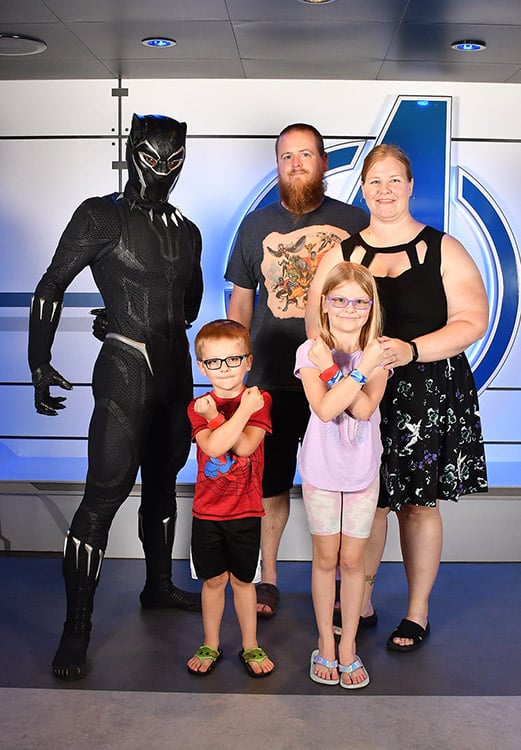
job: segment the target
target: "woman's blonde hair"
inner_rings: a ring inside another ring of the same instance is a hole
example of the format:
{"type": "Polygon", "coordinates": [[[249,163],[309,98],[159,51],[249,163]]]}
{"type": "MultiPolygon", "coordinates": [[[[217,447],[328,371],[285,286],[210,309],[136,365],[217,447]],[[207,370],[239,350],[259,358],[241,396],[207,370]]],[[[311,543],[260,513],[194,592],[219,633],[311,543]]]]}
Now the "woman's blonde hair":
{"type": "Polygon", "coordinates": [[[411,164],[409,159],[405,152],[398,146],[391,144],[381,144],[374,147],[367,155],[364,160],[361,172],[361,183],[364,184],[369,170],[376,163],[388,157],[396,158],[404,167],[408,183],[413,179],[411,164]]]}
{"type": "Polygon", "coordinates": [[[368,299],[372,300],[367,321],[361,329],[359,343],[362,350],[369,342],[382,334],[383,326],[383,316],[375,280],[370,271],[360,264],[344,261],[334,266],[326,276],[321,294],[321,301],[319,313],[319,331],[321,336],[330,349],[338,348],[338,343],[330,330],[329,317],[325,310],[324,300],[333,291],[341,285],[350,282],[354,282],[362,288],[368,299]]]}

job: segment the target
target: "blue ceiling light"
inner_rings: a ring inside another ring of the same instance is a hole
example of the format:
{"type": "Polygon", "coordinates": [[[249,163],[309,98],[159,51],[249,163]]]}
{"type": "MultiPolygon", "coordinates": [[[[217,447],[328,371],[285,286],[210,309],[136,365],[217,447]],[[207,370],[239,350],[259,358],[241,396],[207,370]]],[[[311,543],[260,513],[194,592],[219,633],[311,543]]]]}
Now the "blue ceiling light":
{"type": "Polygon", "coordinates": [[[469,52],[480,51],[486,49],[486,42],[479,40],[459,40],[452,43],[451,46],[452,49],[465,52],[469,52]]]}
{"type": "Polygon", "coordinates": [[[153,48],[165,48],[172,47],[176,45],[176,40],[168,38],[162,37],[150,37],[141,40],[141,43],[146,46],[153,48]]]}

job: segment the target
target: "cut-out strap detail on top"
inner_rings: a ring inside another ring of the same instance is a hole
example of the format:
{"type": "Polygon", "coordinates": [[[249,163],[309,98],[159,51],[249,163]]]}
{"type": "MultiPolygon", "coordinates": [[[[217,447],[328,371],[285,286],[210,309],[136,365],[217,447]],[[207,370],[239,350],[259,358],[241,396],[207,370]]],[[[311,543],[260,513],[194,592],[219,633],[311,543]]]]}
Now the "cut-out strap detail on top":
{"type": "MultiPolygon", "coordinates": [[[[374,248],[366,245],[361,242],[353,246],[348,258],[344,257],[347,260],[351,260],[352,256],[357,248],[361,248],[365,253],[359,262],[363,266],[369,269],[376,255],[381,254],[388,254],[387,249],[385,248],[374,248]]],[[[402,252],[406,253],[409,263],[409,267],[403,269],[402,273],[405,273],[413,268],[423,265],[418,258],[418,254],[417,243],[415,244],[410,243],[394,250],[395,254],[402,252]]]]}
{"type": "Polygon", "coordinates": [[[380,254],[385,255],[401,253],[406,253],[410,266],[402,271],[401,275],[409,270],[428,264],[433,264],[438,268],[440,263],[440,246],[443,233],[427,225],[409,242],[389,247],[377,247],[369,245],[359,234],[353,235],[342,242],[342,252],[345,260],[350,260],[357,249],[365,251],[363,257],[357,262],[369,269],[376,256],[380,254]],[[420,259],[418,249],[422,244],[426,248],[421,261],[420,259]]]}

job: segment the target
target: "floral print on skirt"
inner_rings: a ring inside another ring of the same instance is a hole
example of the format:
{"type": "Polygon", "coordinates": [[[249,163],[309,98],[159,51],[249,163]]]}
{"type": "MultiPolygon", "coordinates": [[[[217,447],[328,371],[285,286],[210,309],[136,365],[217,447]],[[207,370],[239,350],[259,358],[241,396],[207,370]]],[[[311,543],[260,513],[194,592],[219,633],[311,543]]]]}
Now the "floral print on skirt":
{"type": "Polygon", "coordinates": [[[430,363],[413,363],[397,368],[388,382],[386,391],[380,407],[383,449],[379,506],[390,507],[397,511],[405,504],[434,507],[438,498],[457,501],[460,495],[487,491],[487,477],[476,385],[465,353],[454,357],[430,363]]]}

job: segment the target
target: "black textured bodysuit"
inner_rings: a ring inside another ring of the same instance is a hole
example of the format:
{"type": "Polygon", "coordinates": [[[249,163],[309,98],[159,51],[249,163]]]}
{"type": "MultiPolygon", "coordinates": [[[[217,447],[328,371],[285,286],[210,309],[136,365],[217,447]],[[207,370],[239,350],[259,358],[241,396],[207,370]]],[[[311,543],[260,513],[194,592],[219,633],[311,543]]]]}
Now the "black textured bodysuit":
{"type": "MultiPolygon", "coordinates": [[[[36,317],[40,299],[47,305],[61,304],[64,291],[81,270],[89,265],[106,306],[108,326],[106,338],[96,362],[93,375],[94,409],[89,429],[89,464],[85,495],[71,525],[71,533],[86,543],[105,550],[109,527],[116,512],[131,490],[140,466],[142,474],[142,517],[166,518],[175,515],[175,483],[177,473],[187,460],[190,444],[190,431],[186,408],[192,396],[192,376],[185,321],[190,322],[197,316],[202,293],[200,262],[201,243],[198,228],[167,203],[162,213],[140,207],[121,196],[114,195],[86,200],[76,211],[64,232],[51,263],[36,289],[32,317],[36,317]]],[[[46,358],[54,331],[48,326],[48,336],[42,335],[47,316],[43,315],[33,323],[39,330],[29,358],[32,371],[46,358]]]]}
{"type": "Polygon", "coordinates": [[[142,607],[200,610],[200,595],[177,588],[170,578],[177,505],[175,493],[177,474],[189,455],[191,432],[186,408],[192,397],[193,382],[186,328],[198,315],[203,289],[201,267],[201,238],[198,228],[167,201],[185,161],[186,124],[162,115],[134,115],[127,143],[126,159],[129,177],[123,193],[88,199],[78,207],[65,230],[49,266],[34,292],[29,323],[29,364],[35,391],[35,407],[40,414],[54,416],[64,407],[63,398],[50,393],[51,385],[71,389],[71,384],[51,366],[51,351],[66,288],[81,271],[89,266],[106,305],[106,331],[93,374],[94,407],[88,434],[88,470],[84,496],[73,518],[65,545],[63,569],[67,598],[67,612],[60,644],[52,662],[54,675],[67,681],[84,678],[95,592],[114,514],[129,495],[141,467],[142,489],[139,530],[146,562],[146,583],[140,597],[142,607]]]}
{"type": "Polygon", "coordinates": [[[52,260],[34,293],[29,326],[29,361],[36,389],[43,378],[48,398],[36,397],[37,410],[45,414],[62,399],[49,397],[48,384],[61,384],[53,377],[63,378],[50,366],[51,350],[65,290],[80,271],[89,266],[106,305],[107,333],[93,371],[94,408],[88,431],[88,470],[84,495],[72,521],[65,548],[63,571],[67,596],[67,611],[62,637],[53,661],[54,674],[64,680],[82,679],[86,671],[86,652],[90,636],[93,602],[113,517],[132,489],[139,467],[142,481],[139,534],[144,550],[146,565],[146,584],[141,596],[142,606],[200,609],[200,597],[180,590],[171,582],[171,562],[177,506],[175,489],[177,474],[189,455],[191,434],[186,410],[194,392],[186,326],[197,317],[203,290],[200,262],[201,240],[198,228],[168,203],[152,205],[117,194],[87,200],[78,207],[64,232],[52,260]]]}

